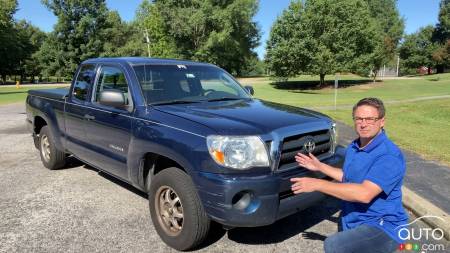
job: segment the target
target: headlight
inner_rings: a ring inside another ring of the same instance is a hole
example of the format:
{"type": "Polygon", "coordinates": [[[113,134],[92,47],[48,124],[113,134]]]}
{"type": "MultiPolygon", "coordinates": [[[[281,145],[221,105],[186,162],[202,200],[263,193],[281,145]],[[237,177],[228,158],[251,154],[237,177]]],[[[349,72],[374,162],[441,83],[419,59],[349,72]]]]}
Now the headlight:
{"type": "Polygon", "coordinates": [[[264,142],[257,136],[222,136],[212,135],[207,137],[207,144],[209,152],[213,159],[220,165],[236,169],[247,169],[251,167],[262,166],[269,166],[269,160],[267,151],[264,142]]]}
{"type": "Polygon", "coordinates": [[[331,129],[330,128],[331,134],[331,148],[330,150],[332,154],[334,154],[337,146],[338,138],[338,134],[336,124],[335,122],[332,122],[331,129]]]}

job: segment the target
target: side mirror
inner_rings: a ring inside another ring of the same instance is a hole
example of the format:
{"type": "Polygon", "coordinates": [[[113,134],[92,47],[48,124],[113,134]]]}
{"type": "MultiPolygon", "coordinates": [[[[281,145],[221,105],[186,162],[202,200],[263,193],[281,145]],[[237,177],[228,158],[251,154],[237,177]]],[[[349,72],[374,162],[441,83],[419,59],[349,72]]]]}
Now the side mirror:
{"type": "Polygon", "coordinates": [[[249,94],[254,95],[254,90],[252,86],[245,86],[244,88],[246,89],[249,94]]]}
{"type": "Polygon", "coordinates": [[[116,90],[105,90],[101,92],[99,96],[99,103],[103,105],[108,106],[119,108],[123,108],[125,105],[125,98],[123,92],[116,90]]]}

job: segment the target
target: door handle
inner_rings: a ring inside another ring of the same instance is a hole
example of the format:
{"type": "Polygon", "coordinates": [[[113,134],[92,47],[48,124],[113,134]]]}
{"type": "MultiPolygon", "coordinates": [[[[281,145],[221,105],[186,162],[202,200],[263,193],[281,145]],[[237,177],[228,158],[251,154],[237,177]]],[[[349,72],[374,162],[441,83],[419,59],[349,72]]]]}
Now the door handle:
{"type": "Polygon", "coordinates": [[[89,115],[90,114],[85,114],[84,117],[85,119],[90,120],[95,120],[95,116],[89,115]]]}

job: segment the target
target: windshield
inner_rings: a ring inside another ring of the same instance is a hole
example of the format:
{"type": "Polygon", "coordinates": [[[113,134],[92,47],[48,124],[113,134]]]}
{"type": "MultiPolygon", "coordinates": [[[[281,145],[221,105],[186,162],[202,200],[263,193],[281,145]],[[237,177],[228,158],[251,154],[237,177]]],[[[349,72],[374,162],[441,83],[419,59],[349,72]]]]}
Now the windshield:
{"type": "Polygon", "coordinates": [[[242,99],[250,98],[246,91],[226,72],[218,68],[212,66],[172,65],[153,65],[147,64],[145,65],[137,65],[133,67],[147,103],[150,104],[178,103],[242,99]]]}

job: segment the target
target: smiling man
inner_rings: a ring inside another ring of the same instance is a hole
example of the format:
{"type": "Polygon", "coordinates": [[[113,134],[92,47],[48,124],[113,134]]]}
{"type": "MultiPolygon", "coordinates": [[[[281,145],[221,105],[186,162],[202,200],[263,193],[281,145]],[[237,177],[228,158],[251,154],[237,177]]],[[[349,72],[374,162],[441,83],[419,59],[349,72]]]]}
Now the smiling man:
{"type": "Polygon", "coordinates": [[[385,124],[385,108],[382,101],[376,98],[363,98],[353,108],[354,127],[359,137],[351,143],[347,149],[343,169],[332,167],[320,162],[313,154],[305,155],[298,152],[296,159],[299,165],[310,170],[321,172],[337,181],[333,182],[314,178],[292,178],[292,191],[296,194],[306,192],[319,191],[343,200],[342,219],[342,226],[343,230],[328,237],[323,244],[326,253],[335,252],[394,252],[401,241],[396,228],[407,223],[408,217],[402,206],[402,197],[401,188],[406,167],[404,159],[400,150],[387,136],[383,128],[385,124]]]}

